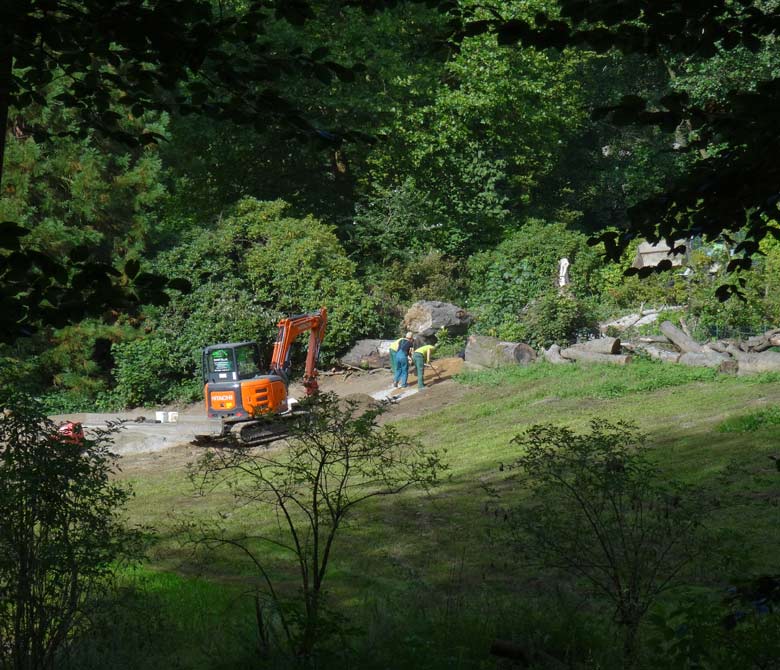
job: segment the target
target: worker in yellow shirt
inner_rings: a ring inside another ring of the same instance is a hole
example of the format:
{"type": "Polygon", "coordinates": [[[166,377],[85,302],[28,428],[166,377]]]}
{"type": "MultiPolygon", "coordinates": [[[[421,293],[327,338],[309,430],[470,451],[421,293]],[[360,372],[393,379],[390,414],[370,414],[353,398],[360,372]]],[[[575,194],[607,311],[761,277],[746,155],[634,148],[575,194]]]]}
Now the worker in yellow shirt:
{"type": "Polygon", "coordinates": [[[417,380],[417,384],[418,390],[425,388],[424,379],[424,364],[430,364],[431,353],[435,350],[435,345],[427,344],[414,349],[412,357],[415,365],[417,380]]]}

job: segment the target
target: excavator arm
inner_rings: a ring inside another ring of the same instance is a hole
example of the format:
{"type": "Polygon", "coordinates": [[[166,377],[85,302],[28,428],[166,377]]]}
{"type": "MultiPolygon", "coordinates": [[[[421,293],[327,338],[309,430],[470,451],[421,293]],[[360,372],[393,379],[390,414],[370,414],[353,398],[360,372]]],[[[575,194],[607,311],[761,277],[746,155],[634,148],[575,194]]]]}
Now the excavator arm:
{"type": "Polygon", "coordinates": [[[313,395],[318,392],[317,373],[317,364],[320,346],[324,336],[327,323],[327,309],[323,307],[317,312],[299,315],[281,319],[278,323],[278,334],[274,347],[270,367],[272,373],[287,378],[291,367],[290,358],[292,344],[302,333],[310,331],[307,357],[303,382],[307,395],[313,395]]]}

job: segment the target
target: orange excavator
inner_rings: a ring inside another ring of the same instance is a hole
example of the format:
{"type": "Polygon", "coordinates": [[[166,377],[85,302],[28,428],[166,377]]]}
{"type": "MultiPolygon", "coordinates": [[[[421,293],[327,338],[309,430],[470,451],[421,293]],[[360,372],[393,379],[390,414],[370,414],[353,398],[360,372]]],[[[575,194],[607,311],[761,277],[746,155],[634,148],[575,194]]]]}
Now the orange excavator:
{"type": "Polygon", "coordinates": [[[205,407],[208,417],[221,419],[222,425],[220,437],[225,438],[234,431],[242,444],[257,444],[277,439],[283,430],[280,426],[256,420],[260,416],[272,414],[284,415],[293,414],[293,402],[288,397],[289,376],[291,368],[290,354],[293,343],[304,332],[310,332],[303,384],[308,396],[318,393],[317,366],[320,346],[323,340],[327,323],[327,310],[323,307],[318,312],[296,315],[281,319],[268,373],[260,372],[260,349],[256,342],[225,343],[208,346],[202,352],[205,407]]]}

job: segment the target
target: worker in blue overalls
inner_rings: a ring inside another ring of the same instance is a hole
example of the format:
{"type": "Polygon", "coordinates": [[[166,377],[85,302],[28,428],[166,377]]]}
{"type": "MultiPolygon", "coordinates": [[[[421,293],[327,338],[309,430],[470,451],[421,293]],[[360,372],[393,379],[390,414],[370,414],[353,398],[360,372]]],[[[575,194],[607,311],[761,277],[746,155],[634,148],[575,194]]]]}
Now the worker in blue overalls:
{"type": "Polygon", "coordinates": [[[407,332],[404,338],[399,341],[398,348],[396,355],[396,369],[393,382],[393,387],[407,388],[407,384],[409,367],[409,353],[413,343],[413,333],[407,332]]]}

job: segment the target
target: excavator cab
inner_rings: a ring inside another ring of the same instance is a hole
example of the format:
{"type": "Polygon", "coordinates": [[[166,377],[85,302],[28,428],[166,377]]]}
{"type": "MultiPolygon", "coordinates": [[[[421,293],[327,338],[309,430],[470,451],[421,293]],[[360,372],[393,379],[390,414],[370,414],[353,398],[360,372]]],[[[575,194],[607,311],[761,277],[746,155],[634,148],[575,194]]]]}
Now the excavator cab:
{"type": "Polygon", "coordinates": [[[250,419],[259,413],[278,412],[284,409],[282,406],[286,399],[287,380],[282,376],[274,374],[265,374],[261,373],[259,348],[256,342],[214,344],[203,349],[203,379],[206,391],[205,396],[207,415],[211,418],[221,418],[228,421],[242,421],[250,419]]]}
{"type": "Polygon", "coordinates": [[[254,342],[242,342],[240,343],[218,344],[207,347],[203,352],[203,365],[204,383],[217,383],[229,380],[249,379],[260,374],[260,356],[258,344],[254,342]]]}

